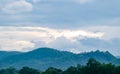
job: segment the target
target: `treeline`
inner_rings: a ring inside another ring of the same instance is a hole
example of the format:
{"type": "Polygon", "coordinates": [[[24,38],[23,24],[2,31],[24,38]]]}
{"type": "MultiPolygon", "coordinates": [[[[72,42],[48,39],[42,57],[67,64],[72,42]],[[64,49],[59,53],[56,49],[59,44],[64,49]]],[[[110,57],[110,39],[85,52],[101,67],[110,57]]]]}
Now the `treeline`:
{"type": "Polygon", "coordinates": [[[23,67],[22,69],[18,70],[17,70],[14,68],[1,69],[0,72],[0,74],[120,74],[120,66],[116,66],[110,63],[108,64],[101,63],[97,61],[96,60],[91,58],[91,60],[90,58],[85,66],[79,65],[79,64],[75,67],[72,66],[65,70],[63,70],[51,67],[44,71],[45,72],[42,71],[27,67],[23,67]]]}

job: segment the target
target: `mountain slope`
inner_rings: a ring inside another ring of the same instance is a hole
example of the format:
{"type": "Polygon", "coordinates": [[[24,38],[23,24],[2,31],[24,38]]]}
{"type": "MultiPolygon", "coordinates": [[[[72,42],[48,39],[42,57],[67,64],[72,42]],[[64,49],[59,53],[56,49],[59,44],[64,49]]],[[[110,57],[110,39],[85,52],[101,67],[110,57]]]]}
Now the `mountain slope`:
{"type": "Polygon", "coordinates": [[[34,68],[43,70],[49,67],[53,67],[60,68],[64,69],[70,66],[73,66],[79,64],[85,64],[89,58],[94,58],[101,62],[108,63],[110,62],[115,64],[119,64],[119,62],[117,58],[112,55],[108,52],[102,52],[98,51],[85,53],[79,54],[74,54],[69,52],[54,50],[56,49],[46,48],[40,48],[29,52],[13,55],[6,57],[1,60],[0,61],[0,68],[3,68],[11,66],[18,68],[20,68],[24,66],[34,67],[32,68],[34,68]]]}
{"type": "Polygon", "coordinates": [[[0,60],[2,60],[2,59],[7,57],[10,56],[21,54],[21,52],[12,51],[10,52],[4,51],[0,51],[0,60]]]}

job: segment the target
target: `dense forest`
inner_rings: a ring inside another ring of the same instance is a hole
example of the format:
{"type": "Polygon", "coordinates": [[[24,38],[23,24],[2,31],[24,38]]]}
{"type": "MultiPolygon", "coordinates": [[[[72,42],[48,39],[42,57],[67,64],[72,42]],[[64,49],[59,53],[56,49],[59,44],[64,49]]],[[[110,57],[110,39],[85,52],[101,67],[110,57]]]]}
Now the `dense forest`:
{"type": "Polygon", "coordinates": [[[44,71],[37,70],[32,68],[26,67],[21,68],[23,69],[18,70],[14,68],[10,67],[11,68],[2,69],[0,70],[0,74],[120,74],[120,66],[116,66],[111,63],[105,64],[106,63],[101,63],[92,58],[90,59],[89,59],[87,63],[85,64],[87,65],[82,65],[78,64],[77,66],[72,66],[65,70],[63,70],[51,67],[44,71]]]}

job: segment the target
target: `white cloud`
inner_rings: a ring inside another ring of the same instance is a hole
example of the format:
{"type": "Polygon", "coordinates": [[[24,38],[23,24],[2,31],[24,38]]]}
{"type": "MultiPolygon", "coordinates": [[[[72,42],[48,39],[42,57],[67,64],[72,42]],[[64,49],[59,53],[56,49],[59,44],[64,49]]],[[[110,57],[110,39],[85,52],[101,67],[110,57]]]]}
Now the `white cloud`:
{"type": "Polygon", "coordinates": [[[23,49],[30,48],[35,48],[35,44],[36,46],[35,42],[42,42],[46,44],[47,46],[53,42],[57,39],[60,39],[58,38],[63,37],[72,43],[76,41],[77,39],[90,38],[101,38],[104,34],[100,32],[95,32],[97,33],[91,32],[90,32],[82,30],[71,30],[67,29],[69,30],[63,29],[59,30],[55,29],[40,27],[0,27],[0,43],[1,41],[0,45],[1,49],[8,50],[12,50],[14,49],[18,51],[27,51],[23,49]]]}
{"type": "MultiPolygon", "coordinates": [[[[95,48],[94,44],[93,46],[89,46],[86,44],[90,42],[87,41],[87,39],[95,39],[102,40],[106,42],[111,42],[111,47],[116,48],[120,48],[119,47],[116,42],[116,45],[114,40],[114,42],[110,40],[117,38],[119,39],[120,38],[119,31],[119,27],[111,27],[107,26],[99,27],[101,26],[88,27],[84,27],[77,30],[63,29],[57,29],[42,27],[24,27],[6,26],[1,26],[0,29],[0,50],[15,51],[29,51],[36,48],[41,47],[48,47],[55,48],[59,50],[66,51],[70,51],[75,53],[84,52],[93,51],[99,49],[103,50],[104,51],[108,51],[108,50],[114,54],[117,52],[115,50],[113,53],[112,48],[111,49],[110,46],[104,48],[103,46],[100,46],[99,41],[95,41],[99,43],[93,43],[97,44],[95,48]],[[86,40],[87,43],[85,44],[84,44],[80,41],[85,40],[86,40]],[[116,46],[118,47],[113,47],[116,46]]],[[[105,43],[105,44],[103,43],[103,45],[109,45],[105,43]]],[[[118,49],[114,49],[116,50],[118,49]]]]}
{"type": "Polygon", "coordinates": [[[101,38],[105,40],[110,40],[116,38],[120,38],[120,33],[119,35],[120,31],[120,26],[89,26],[91,27],[87,27],[81,28],[88,31],[96,32],[100,32],[98,31],[103,32],[105,33],[103,37],[101,38]]]}
{"type": "Polygon", "coordinates": [[[34,6],[30,3],[24,0],[20,0],[18,1],[10,2],[5,5],[2,9],[4,12],[11,14],[17,13],[26,12],[32,11],[33,7],[34,6]]]}
{"type": "Polygon", "coordinates": [[[20,51],[31,51],[26,49],[31,48],[35,47],[34,46],[34,44],[29,41],[20,40],[14,39],[4,38],[6,39],[0,39],[0,43],[1,41],[0,46],[1,50],[12,51],[17,51],[15,50],[20,51]]]}

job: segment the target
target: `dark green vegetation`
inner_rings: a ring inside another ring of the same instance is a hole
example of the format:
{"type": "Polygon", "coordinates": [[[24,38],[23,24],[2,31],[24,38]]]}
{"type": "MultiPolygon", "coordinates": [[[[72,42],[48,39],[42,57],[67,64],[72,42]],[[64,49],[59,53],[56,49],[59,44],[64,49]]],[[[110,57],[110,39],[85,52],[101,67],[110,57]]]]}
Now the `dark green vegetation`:
{"type": "Polygon", "coordinates": [[[51,67],[47,69],[44,71],[42,71],[35,69],[27,67],[23,67],[22,69],[18,70],[14,68],[1,69],[0,72],[0,74],[120,74],[120,66],[116,66],[110,63],[108,64],[101,63],[92,58],[88,60],[87,64],[83,66],[84,65],[79,65],[79,64],[75,67],[76,66],[72,66],[68,68],[65,70],[63,70],[51,67]]]}
{"type": "Polygon", "coordinates": [[[48,48],[41,48],[28,52],[23,53],[19,52],[0,52],[0,67],[1,69],[9,67],[16,67],[14,68],[19,69],[25,66],[35,68],[33,69],[45,70],[50,67],[53,67],[58,68],[64,70],[71,66],[76,66],[78,64],[85,65],[87,63],[88,59],[93,58],[94,58],[101,63],[112,63],[116,65],[119,65],[120,64],[120,60],[118,59],[108,52],[104,52],[98,51],[83,53],[79,54],[75,54],[70,52],[63,51],[59,51],[54,49],[48,48]]]}

